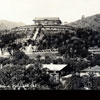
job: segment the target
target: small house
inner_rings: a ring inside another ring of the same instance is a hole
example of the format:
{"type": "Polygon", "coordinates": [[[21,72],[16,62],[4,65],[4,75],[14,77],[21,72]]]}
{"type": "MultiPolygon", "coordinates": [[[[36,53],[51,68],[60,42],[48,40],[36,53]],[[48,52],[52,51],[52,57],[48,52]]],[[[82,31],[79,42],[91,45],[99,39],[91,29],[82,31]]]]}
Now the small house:
{"type": "Polygon", "coordinates": [[[48,69],[47,72],[48,74],[49,72],[50,76],[52,76],[56,78],[56,79],[60,79],[61,73],[63,70],[67,65],[65,64],[54,64],[50,63],[52,64],[45,64],[41,65],[44,67],[42,68],[48,69]]]}
{"type": "Polygon", "coordinates": [[[98,65],[97,65],[93,67],[89,67],[85,69],[80,71],[80,76],[82,76],[87,75],[87,77],[90,73],[91,74],[95,75],[95,77],[100,77],[100,66],[98,65]]]}

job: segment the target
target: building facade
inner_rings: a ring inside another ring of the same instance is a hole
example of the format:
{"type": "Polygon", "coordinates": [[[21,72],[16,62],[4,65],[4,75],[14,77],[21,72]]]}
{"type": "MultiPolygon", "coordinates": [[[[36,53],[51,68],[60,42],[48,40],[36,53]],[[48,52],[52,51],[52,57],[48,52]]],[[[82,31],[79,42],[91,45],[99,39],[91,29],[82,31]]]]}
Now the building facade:
{"type": "Polygon", "coordinates": [[[33,21],[35,22],[35,25],[60,25],[62,23],[60,19],[57,17],[53,17],[41,18],[37,17],[39,18],[35,18],[33,21]]]}

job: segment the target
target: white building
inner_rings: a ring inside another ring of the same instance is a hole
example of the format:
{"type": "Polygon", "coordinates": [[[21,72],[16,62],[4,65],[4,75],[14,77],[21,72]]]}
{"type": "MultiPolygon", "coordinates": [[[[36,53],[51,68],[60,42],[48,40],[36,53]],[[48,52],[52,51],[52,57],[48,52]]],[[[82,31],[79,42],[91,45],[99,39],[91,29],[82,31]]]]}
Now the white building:
{"type": "Polygon", "coordinates": [[[93,67],[89,67],[85,69],[80,71],[80,75],[81,77],[85,75],[88,76],[91,74],[93,74],[95,78],[96,77],[100,77],[100,66],[97,65],[93,67]]]}

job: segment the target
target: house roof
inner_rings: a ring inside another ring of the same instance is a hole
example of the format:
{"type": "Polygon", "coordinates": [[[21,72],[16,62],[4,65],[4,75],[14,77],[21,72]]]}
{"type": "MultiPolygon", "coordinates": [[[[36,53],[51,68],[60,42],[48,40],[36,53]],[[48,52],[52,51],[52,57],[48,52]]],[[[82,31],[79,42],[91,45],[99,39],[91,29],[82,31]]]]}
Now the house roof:
{"type": "Polygon", "coordinates": [[[36,17],[34,20],[34,21],[38,20],[42,21],[40,20],[60,20],[59,17],[36,17]]]}
{"type": "Polygon", "coordinates": [[[72,74],[68,74],[70,75],[63,76],[62,78],[68,78],[72,77],[72,74]]]}
{"type": "Polygon", "coordinates": [[[100,72],[100,66],[96,65],[96,66],[90,68],[90,67],[83,70],[80,72],[100,72]]]}
{"type": "Polygon", "coordinates": [[[25,68],[27,69],[31,67],[32,66],[34,66],[34,64],[28,64],[28,66],[27,64],[25,68]]]}
{"type": "Polygon", "coordinates": [[[43,68],[46,68],[52,71],[60,71],[68,65],[65,64],[43,64],[43,68]]]}

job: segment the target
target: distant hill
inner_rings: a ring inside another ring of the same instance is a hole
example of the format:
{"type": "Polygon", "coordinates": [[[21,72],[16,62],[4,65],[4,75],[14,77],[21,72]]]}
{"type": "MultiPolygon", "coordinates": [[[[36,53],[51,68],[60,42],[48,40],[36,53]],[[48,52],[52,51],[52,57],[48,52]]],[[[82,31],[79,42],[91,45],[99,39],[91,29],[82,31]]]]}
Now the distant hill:
{"type": "Polygon", "coordinates": [[[68,24],[74,27],[77,27],[82,28],[89,27],[95,30],[96,30],[100,31],[100,14],[96,14],[98,15],[95,15],[88,17],[85,18],[84,16],[84,18],[82,17],[83,18],[75,22],[70,23],[68,24]]]}
{"type": "Polygon", "coordinates": [[[16,27],[20,26],[24,26],[25,24],[21,22],[15,22],[4,20],[0,20],[0,30],[10,29],[16,27]]]}

